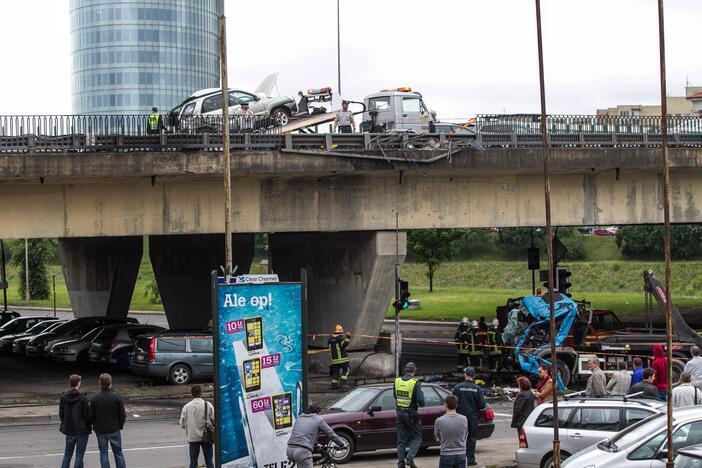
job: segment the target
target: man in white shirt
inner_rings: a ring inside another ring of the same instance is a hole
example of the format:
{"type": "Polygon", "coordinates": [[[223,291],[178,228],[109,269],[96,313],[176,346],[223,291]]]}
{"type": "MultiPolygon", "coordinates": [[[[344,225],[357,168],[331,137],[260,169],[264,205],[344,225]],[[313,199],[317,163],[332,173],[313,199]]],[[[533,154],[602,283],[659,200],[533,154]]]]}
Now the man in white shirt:
{"type": "Polygon", "coordinates": [[[190,468],[196,468],[198,464],[199,453],[201,448],[205,462],[207,468],[213,468],[213,443],[203,443],[203,432],[207,423],[209,427],[213,429],[215,418],[213,405],[202,398],[202,390],[200,385],[193,385],[191,389],[192,400],[183,407],[180,420],[180,426],[185,429],[187,441],[189,445],[190,463],[190,468]]]}
{"type": "Polygon", "coordinates": [[[334,131],[336,132],[338,128],[338,133],[351,133],[355,132],[356,128],[353,113],[348,109],[349,105],[349,101],[342,101],[342,110],[338,111],[334,123],[334,131]]]}
{"type": "Polygon", "coordinates": [[[683,372],[680,376],[679,385],[673,388],[672,394],[673,406],[676,407],[689,406],[702,404],[702,392],[691,384],[691,378],[689,373],[683,372]]]}
{"type": "Polygon", "coordinates": [[[697,388],[702,390],[702,360],[700,347],[694,345],[690,348],[690,352],[693,357],[685,364],[684,371],[690,374],[692,384],[697,388]]]}

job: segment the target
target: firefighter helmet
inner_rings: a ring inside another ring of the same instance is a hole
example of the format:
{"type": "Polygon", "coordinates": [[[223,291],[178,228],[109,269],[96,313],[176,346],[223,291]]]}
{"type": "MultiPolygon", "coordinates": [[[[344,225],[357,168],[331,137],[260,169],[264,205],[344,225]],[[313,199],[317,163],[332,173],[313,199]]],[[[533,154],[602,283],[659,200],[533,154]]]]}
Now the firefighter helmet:
{"type": "Polygon", "coordinates": [[[334,333],[337,334],[344,333],[344,330],[341,324],[337,324],[336,326],[335,324],[334,333]]]}

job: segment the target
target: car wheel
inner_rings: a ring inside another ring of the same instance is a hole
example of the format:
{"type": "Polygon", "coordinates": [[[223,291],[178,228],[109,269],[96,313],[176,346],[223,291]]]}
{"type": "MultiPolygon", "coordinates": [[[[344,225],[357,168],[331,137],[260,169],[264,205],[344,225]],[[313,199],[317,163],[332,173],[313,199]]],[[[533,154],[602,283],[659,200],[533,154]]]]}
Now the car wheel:
{"type": "Polygon", "coordinates": [[[333,448],[329,450],[329,456],[331,460],[335,463],[342,464],[348,462],[353,456],[355,449],[355,444],[352,436],[345,432],[337,432],[337,435],[346,441],[347,445],[346,447],[337,448],[333,448]]]}
{"type": "MultiPolygon", "coordinates": [[[[553,454],[551,454],[541,463],[541,468],[553,468],[554,466],[554,459],[553,454]]],[[[569,453],[565,452],[561,452],[561,461],[563,461],[567,459],[570,455],[569,453]]]]}
{"type": "Polygon", "coordinates": [[[571,378],[571,373],[570,369],[567,364],[563,360],[557,359],[556,363],[557,369],[560,375],[564,385],[567,387],[570,382],[571,378]]]}
{"type": "Polygon", "coordinates": [[[188,384],[191,380],[192,377],[190,369],[188,366],[181,364],[177,364],[171,368],[169,376],[169,380],[172,384],[181,385],[188,384]]]}
{"type": "Polygon", "coordinates": [[[283,107],[276,107],[271,113],[271,117],[273,120],[275,126],[286,126],[289,122],[289,118],[291,114],[287,108],[283,107]]]}

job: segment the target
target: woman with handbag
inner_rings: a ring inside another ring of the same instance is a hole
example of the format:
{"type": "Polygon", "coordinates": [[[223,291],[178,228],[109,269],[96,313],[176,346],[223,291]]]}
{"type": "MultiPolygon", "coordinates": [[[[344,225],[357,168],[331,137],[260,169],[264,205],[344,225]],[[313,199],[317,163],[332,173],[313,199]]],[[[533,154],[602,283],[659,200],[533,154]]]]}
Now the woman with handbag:
{"type": "Polygon", "coordinates": [[[180,425],[186,432],[186,436],[189,446],[190,464],[190,468],[197,468],[200,449],[202,449],[205,464],[207,468],[214,468],[213,457],[214,429],[214,424],[215,418],[213,405],[202,398],[202,390],[200,385],[193,385],[191,389],[192,400],[183,407],[180,420],[180,425]]]}

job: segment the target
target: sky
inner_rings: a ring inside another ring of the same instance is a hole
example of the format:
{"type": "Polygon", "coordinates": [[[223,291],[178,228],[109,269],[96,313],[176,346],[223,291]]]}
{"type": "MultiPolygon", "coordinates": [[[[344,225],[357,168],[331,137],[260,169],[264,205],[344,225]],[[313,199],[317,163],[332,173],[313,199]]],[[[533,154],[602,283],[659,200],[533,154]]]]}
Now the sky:
{"type": "MultiPolygon", "coordinates": [[[[539,112],[538,73],[534,0],[341,0],[341,95],[354,101],[383,88],[409,86],[422,93],[429,107],[438,113],[439,119],[457,119],[483,113],[539,112]]],[[[548,113],[592,114],[599,108],[621,104],[655,104],[659,102],[657,0],[542,0],[547,106],[548,113]]],[[[337,89],[336,30],[336,2],[332,0],[266,0],[246,1],[226,0],[229,86],[252,90],[267,73],[279,72],[279,93],[295,96],[299,89],[328,86],[337,89]]],[[[70,114],[70,32],[68,0],[1,0],[0,5],[0,43],[4,44],[0,82],[0,114],[70,114]]],[[[684,84],[702,85],[702,63],[699,47],[699,29],[702,18],[702,0],[666,0],[667,95],[684,95],[684,84]]]]}

